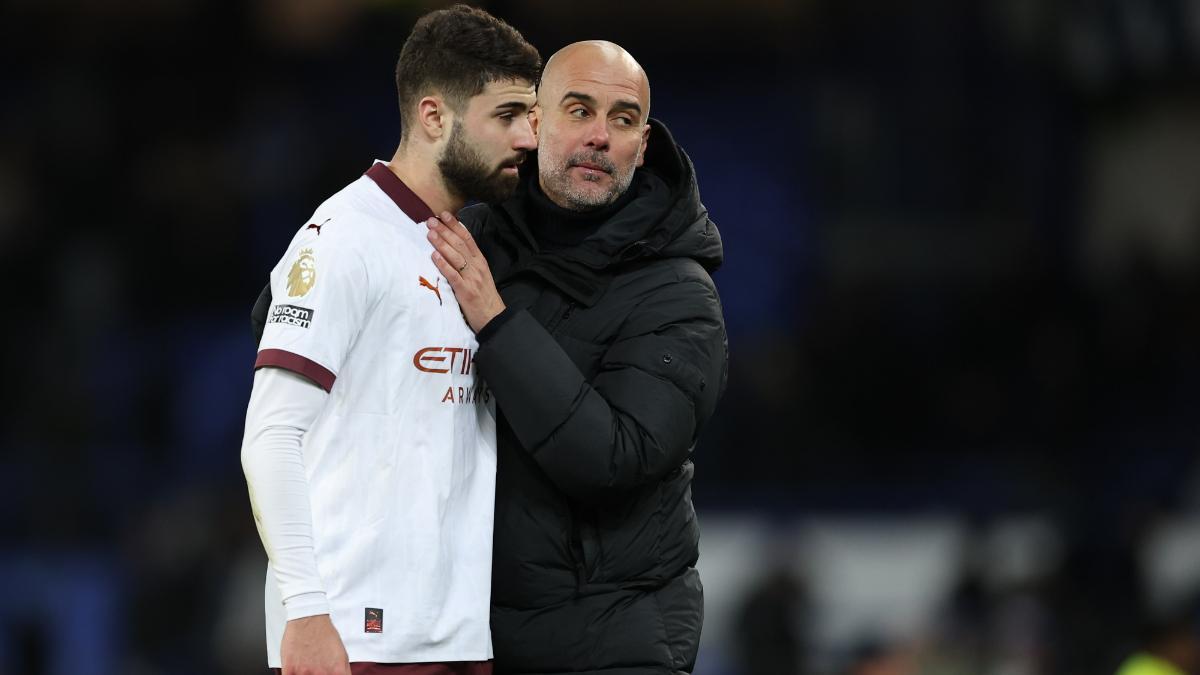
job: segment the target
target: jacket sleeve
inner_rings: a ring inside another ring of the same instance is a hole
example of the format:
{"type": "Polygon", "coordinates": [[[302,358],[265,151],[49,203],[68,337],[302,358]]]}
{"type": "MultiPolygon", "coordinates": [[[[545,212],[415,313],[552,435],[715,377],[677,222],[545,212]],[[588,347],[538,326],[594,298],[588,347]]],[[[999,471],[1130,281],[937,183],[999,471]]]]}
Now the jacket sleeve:
{"type": "Polygon", "coordinates": [[[667,285],[641,302],[625,320],[619,337],[604,354],[596,377],[589,381],[546,329],[524,310],[516,310],[487,336],[476,355],[476,363],[520,443],[559,488],[572,497],[584,501],[600,500],[662,478],[684,462],[725,386],[728,347],[719,302],[711,282],[683,281],[667,285]]]}

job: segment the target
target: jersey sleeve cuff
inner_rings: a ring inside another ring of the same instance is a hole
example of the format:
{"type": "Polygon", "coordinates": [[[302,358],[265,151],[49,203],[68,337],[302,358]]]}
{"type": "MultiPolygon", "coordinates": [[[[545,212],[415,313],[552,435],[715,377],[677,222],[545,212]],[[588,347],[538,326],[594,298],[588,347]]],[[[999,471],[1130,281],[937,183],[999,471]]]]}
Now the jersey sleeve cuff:
{"type": "Polygon", "coordinates": [[[299,594],[291,597],[284,601],[286,621],[324,614],[330,614],[331,610],[326,593],[318,591],[299,594]]]}
{"type": "Polygon", "coordinates": [[[255,370],[266,366],[282,368],[303,376],[311,380],[327,392],[330,392],[336,378],[334,373],[313,361],[297,354],[279,349],[264,349],[259,351],[254,366],[255,370]]]}

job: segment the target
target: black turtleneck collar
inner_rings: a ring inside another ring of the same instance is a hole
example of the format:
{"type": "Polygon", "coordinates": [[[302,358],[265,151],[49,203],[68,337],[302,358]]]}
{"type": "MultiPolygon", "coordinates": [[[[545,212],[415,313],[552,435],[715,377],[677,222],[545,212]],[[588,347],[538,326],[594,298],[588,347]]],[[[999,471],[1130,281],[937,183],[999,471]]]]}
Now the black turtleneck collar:
{"type": "Polygon", "coordinates": [[[632,183],[617,200],[606,206],[586,211],[578,211],[565,208],[555,203],[544,193],[535,177],[529,181],[528,196],[528,224],[540,250],[557,250],[577,245],[599,229],[602,225],[631,202],[638,192],[639,172],[635,173],[632,183]]]}

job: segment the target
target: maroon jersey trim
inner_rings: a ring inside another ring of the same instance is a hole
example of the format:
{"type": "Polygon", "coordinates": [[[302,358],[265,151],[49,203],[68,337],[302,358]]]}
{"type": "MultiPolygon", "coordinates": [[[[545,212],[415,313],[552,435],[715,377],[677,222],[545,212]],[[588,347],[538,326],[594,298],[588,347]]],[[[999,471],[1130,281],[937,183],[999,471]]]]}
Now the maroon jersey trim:
{"type": "Polygon", "coordinates": [[[396,204],[405,214],[415,222],[420,223],[434,216],[432,210],[384,164],[376,163],[365,172],[396,204]]]}
{"type": "Polygon", "coordinates": [[[254,366],[255,370],[265,366],[278,367],[306,377],[328,392],[330,391],[336,378],[332,372],[320,365],[302,356],[286,351],[278,349],[264,349],[259,352],[254,366]]]}

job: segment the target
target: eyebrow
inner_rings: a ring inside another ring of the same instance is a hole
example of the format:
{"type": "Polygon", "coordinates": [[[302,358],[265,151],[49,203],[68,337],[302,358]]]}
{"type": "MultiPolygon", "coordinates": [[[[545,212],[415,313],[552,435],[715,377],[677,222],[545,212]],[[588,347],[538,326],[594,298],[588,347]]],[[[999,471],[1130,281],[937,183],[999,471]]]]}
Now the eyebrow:
{"type": "MultiPolygon", "coordinates": [[[[589,95],[578,92],[570,91],[563,96],[562,101],[564,102],[569,99],[575,99],[592,107],[596,107],[597,103],[596,99],[589,95]]],[[[621,99],[613,103],[612,110],[631,110],[637,113],[640,118],[642,111],[640,105],[633,101],[621,99]]]]}
{"type": "Polygon", "coordinates": [[[518,111],[530,109],[530,104],[520,101],[509,101],[495,106],[496,111],[505,110],[516,110],[518,111]]]}

